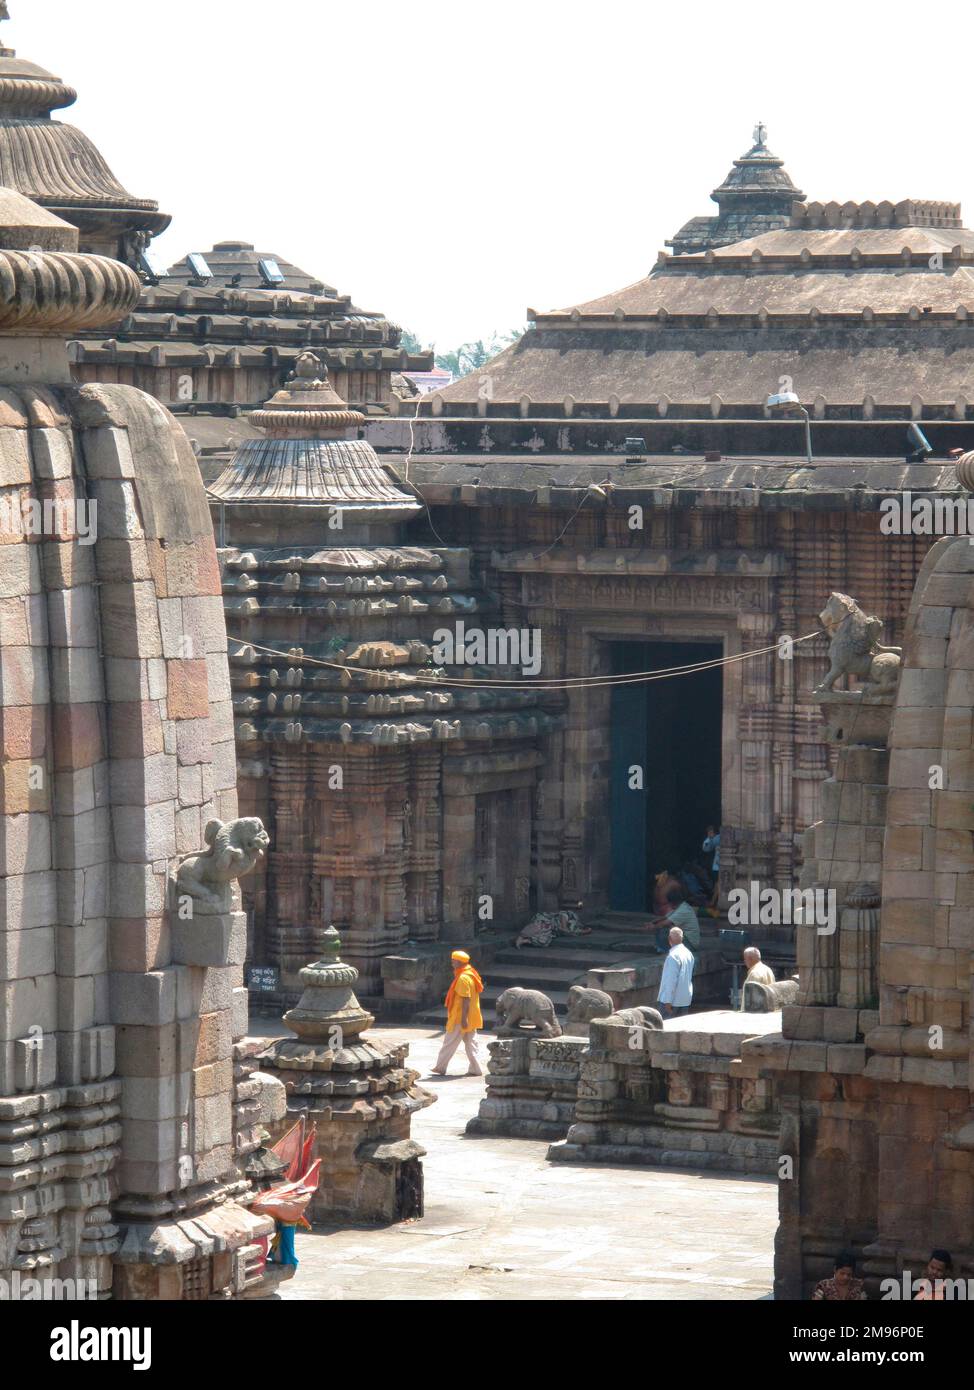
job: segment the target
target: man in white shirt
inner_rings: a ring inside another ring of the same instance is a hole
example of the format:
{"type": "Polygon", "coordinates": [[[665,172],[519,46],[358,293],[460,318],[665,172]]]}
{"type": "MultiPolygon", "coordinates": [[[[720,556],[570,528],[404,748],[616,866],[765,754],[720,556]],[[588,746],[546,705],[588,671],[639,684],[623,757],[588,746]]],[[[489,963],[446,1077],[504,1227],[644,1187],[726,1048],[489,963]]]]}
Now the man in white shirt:
{"type": "Polygon", "coordinates": [[[669,933],[670,950],[663,964],[658,999],[663,1015],[670,1017],[687,1013],[693,997],[692,977],[694,965],[694,956],[683,943],[683,930],[674,926],[669,933]]]}
{"type": "MultiPolygon", "coordinates": [[[[743,984],[756,983],[767,986],[775,983],[775,977],[772,969],[762,962],[760,949],[750,946],[744,949],[743,960],[748,972],[743,984]]],[[[742,987],[740,1008],[744,1010],[745,1000],[744,989],[742,987]]]]}

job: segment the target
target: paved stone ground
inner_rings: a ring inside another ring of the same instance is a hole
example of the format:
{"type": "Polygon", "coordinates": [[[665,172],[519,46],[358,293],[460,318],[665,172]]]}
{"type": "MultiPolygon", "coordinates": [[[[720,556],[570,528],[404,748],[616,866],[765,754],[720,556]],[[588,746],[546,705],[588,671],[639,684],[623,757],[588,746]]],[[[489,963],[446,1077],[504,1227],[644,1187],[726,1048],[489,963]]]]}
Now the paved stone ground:
{"type": "MultiPolygon", "coordinates": [[[[654,1300],[751,1300],[770,1297],[774,1232],[777,1224],[777,1185],[770,1179],[624,1167],[547,1164],[545,1143],[505,1138],[465,1138],[462,1130],[484,1094],[483,1080],[462,1074],[463,1052],[455,1054],[448,1079],[427,1077],[442,1037],[427,1027],[371,1030],[374,1036],[409,1040],[411,1062],[440,1099],[414,1119],[413,1134],[425,1147],[425,1217],[390,1228],[324,1228],[297,1236],[300,1271],[280,1292],[283,1299],[654,1300]]],[[[277,1035],[282,1029],[253,1020],[253,1034],[277,1035]]]]}

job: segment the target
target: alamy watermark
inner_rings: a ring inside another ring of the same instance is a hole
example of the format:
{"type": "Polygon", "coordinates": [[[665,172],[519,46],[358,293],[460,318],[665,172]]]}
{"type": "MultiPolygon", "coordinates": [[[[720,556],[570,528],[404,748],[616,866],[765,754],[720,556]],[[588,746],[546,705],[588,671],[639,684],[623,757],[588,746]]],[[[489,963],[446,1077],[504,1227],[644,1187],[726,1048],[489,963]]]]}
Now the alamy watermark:
{"type": "Polygon", "coordinates": [[[97,500],[74,497],[40,498],[22,496],[18,498],[6,497],[0,499],[0,534],[72,538],[82,545],[91,545],[97,540],[97,500]]]}
{"type": "Polygon", "coordinates": [[[907,491],[900,494],[883,498],[879,505],[881,534],[901,536],[974,536],[974,498],[917,495],[907,491]]]}
{"type": "Polygon", "coordinates": [[[899,1278],[889,1277],[880,1281],[880,1296],[883,1301],[897,1300],[910,1301],[920,1297],[924,1300],[943,1301],[961,1301],[974,1300],[974,1280],[961,1278],[936,1278],[932,1280],[927,1276],[914,1278],[910,1271],[904,1270],[899,1278]]]}
{"type": "Polygon", "coordinates": [[[31,1301],[97,1301],[99,1294],[97,1280],[78,1280],[70,1278],[63,1279],[50,1277],[39,1278],[23,1274],[15,1268],[9,1276],[0,1276],[0,1301],[22,1302],[31,1301]]]}
{"type": "Polygon", "coordinates": [[[434,660],[440,665],[481,665],[520,666],[524,675],[538,675],[541,669],[541,629],[487,628],[469,628],[459,620],[453,630],[441,628],[434,632],[432,648],[434,660]]]}
{"type": "Polygon", "coordinates": [[[830,935],[835,932],[837,923],[837,899],[835,890],[822,888],[792,889],[762,888],[758,881],[751,881],[747,887],[735,888],[728,893],[728,921],[731,926],[776,926],[785,925],[814,926],[820,935],[830,935]]]}

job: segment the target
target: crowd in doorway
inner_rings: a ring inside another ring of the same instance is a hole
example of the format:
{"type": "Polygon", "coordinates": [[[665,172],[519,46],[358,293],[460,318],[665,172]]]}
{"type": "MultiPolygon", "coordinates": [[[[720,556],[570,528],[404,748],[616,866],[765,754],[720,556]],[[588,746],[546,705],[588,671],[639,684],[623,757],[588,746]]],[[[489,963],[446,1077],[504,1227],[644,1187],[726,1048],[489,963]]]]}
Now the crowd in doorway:
{"type": "Polygon", "coordinates": [[[670,893],[678,889],[684,901],[696,911],[702,911],[715,918],[719,913],[720,831],[718,827],[708,825],[701,846],[709,865],[698,858],[689,858],[675,872],[666,867],[655,875],[653,908],[659,918],[666,914],[670,893]]]}

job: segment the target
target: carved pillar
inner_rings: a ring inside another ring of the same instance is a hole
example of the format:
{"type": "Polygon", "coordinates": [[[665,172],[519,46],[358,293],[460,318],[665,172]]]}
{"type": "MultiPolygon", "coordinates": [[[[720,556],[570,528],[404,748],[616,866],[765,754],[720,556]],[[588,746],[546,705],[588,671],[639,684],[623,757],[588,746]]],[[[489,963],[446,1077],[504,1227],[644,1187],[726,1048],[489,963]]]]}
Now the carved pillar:
{"type": "Polygon", "coordinates": [[[403,834],[403,850],[406,873],[406,918],[411,938],[418,941],[435,940],[439,934],[441,857],[440,774],[442,754],[439,747],[418,745],[410,751],[409,795],[404,807],[403,834]]]}
{"type": "Polygon", "coordinates": [[[282,987],[297,985],[297,973],[307,961],[311,944],[309,930],[310,912],[309,895],[312,859],[312,840],[313,808],[308,795],[308,751],[304,746],[281,743],[272,746],[270,760],[270,796],[273,809],[272,845],[268,858],[269,896],[273,904],[273,918],[267,934],[269,960],[280,968],[282,987]]]}
{"type": "Polygon", "coordinates": [[[452,790],[449,777],[445,780],[443,802],[443,923],[440,937],[445,941],[470,941],[474,938],[476,917],[475,847],[476,797],[471,793],[462,793],[452,790]]]}
{"type": "MultiPolygon", "coordinates": [[[[740,783],[740,824],[737,839],[737,877],[766,883],[772,879],[775,866],[774,839],[773,832],[775,796],[772,750],[775,652],[743,662],[739,699],[740,783]]],[[[743,651],[769,646],[773,640],[774,616],[771,612],[749,611],[738,615],[737,623],[743,651]]]]}
{"type": "Polygon", "coordinates": [[[877,963],[881,893],[876,883],[859,883],[849,895],[846,907],[842,909],[839,936],[839,977],[837,1003],[842,1007],[875,1009],[878,1005],[877,963]]]}
{"type": "Polygon", "coordinates": [[[886,748],[893,702],[893,696],[865,695],[858,691],[816,694],[813,698],[826,713],[826,737],[838,749],[835,774],[822,785],[823,818],[805,832],[806,859],[800,886],[833,895],[839,926],[830,936],[813,927],[798,928],[797,945],[802,1003],[875,1007],[877,989],[876,976],[878,884],[881,880],[889,754],[886,748]]]}
{"type": "Polygon", "coordinates": [[[407,753],[401,749],[346,746],[339,749],[321,745],[312,752],[318,828],[314,850],[313,873],[321,879],[320,917],[340,928],[350,962],[361,972],[363,994],[378,994],[381,990],[380,958],[400,945],[407,938],[404,842],[404,822],[412,813],[407,776],[407,753]],[[330,767],[341,765],[341,786],[331,786],[330,767]]]}

